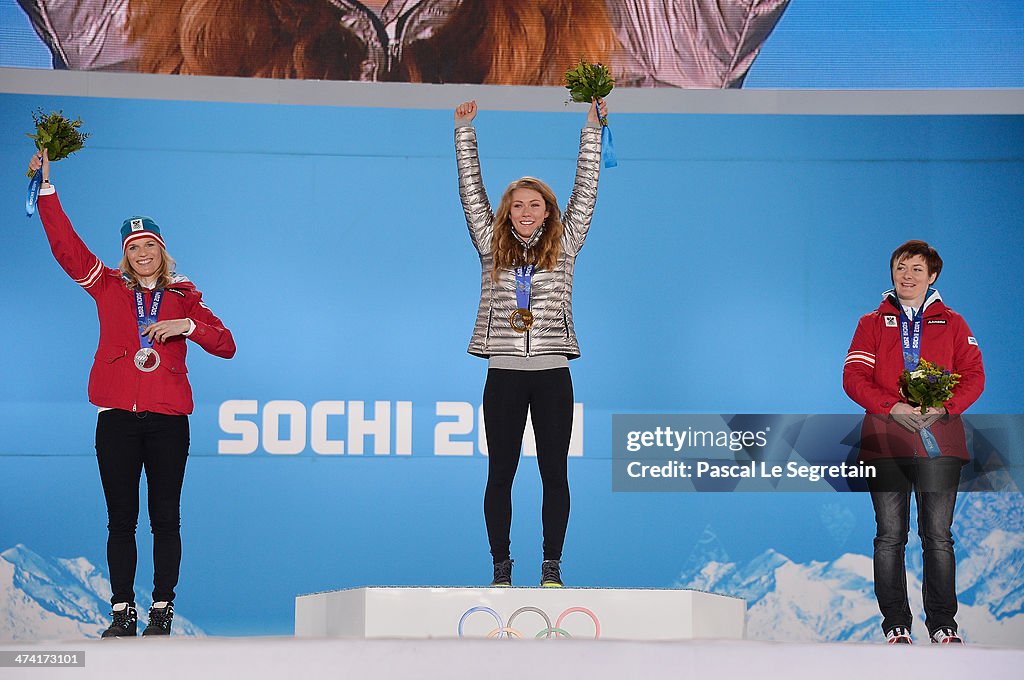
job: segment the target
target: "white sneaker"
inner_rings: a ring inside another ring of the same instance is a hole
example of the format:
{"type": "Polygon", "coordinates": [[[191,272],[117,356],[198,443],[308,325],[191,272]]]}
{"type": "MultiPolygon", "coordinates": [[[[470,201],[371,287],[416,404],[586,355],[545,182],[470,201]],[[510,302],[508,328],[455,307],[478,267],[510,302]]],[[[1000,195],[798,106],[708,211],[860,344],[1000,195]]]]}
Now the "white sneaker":
{"type": "Polygon", "coordinates": [[[897,626],[886,632],[887,643],[891,645],[894,644],[912,644],[912,640],[909,627],[897,626]]]}
{"type": "Polygon", "coordinates": [[[940,628],[930,634],[931,643],[942,644],[964,644],[962,639],[959,636],[956,631],[951,628],[946,627],[940,628]]]}

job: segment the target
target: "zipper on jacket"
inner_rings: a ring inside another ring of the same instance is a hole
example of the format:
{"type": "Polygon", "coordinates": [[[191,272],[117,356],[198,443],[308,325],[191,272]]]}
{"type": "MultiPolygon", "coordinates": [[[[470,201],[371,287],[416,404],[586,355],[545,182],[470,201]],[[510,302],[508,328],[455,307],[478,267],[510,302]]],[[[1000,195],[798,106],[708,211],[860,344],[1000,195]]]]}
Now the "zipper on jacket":
{"type": "MultiPolygon", "coordinates": [[[[530,337],[531,331],[527,330],[525,334],[525,357],[530,358],[530,337]]],[[[524,267],[528,265],[528,252],[529,248],[524,244],[524,263],[524,267]]],[[[532,308],[531,299],[527,299],[527,309],[529,310],[532,308]]],[[[532,284],[531,282],[530,298],[532,298],[532,284]]],[[[515,295],[519,295],[517,291],[515,295]]],[[[518,281],[516,285],[518,286],[518,281]]]]}
{"type": "Polygon", "coordinates": [[[141,372],[137,371],[135,372],[139,374],[137,381],[136,390],[136,396],[133,401],[132,410],[133,413],[137,412],[137,407],[138,395],[141,388],[141,372]]]}

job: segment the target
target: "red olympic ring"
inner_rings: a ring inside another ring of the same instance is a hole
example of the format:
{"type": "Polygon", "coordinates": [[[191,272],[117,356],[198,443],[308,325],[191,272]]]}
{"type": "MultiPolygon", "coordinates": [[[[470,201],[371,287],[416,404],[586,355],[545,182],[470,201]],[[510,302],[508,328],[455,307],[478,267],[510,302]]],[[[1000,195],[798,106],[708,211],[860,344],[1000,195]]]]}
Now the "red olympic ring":
{"type": "Polygon", "coordinates": [[[571,607],[563,611],[556,620],[555,627],[557,629],[561,629],[564,620],[570,613],[583,613],[590,617],[595,626],[595,631],[594,638],[595,640],[600,638],[601,628],[600,623],[596,615],[589,609],[582,607],[571,607]]]}

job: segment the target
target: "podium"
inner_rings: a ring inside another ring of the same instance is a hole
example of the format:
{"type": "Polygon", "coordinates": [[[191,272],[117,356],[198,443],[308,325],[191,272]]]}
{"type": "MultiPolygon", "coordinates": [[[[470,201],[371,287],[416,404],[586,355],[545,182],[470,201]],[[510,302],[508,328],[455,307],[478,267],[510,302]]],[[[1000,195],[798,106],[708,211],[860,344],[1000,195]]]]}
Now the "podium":
{"type": "Polygon", "coordinates": [[[366,639],[499,638],[516,639],[557,638],[655,641],[701,639],[743,639],[745,631],[745,600],[687,589],[524,588],[365,587],[301,595],[296,598],[295,637],[336,637],[366,639]]]}

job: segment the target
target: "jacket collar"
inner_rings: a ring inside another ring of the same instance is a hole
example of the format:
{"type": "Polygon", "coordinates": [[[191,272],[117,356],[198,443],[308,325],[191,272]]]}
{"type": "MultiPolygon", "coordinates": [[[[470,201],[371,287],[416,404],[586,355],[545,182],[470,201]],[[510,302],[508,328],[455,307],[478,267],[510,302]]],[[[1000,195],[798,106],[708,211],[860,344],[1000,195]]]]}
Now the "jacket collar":
{"type": "Polygon", "coordinates": [[[509,226],[515,239],[525,248],[528,249],[532,247],[538,243],[545,229],[544,225],[535,230],[528,241],[523,239],[514,228],[511,224],[509,226]]]}
{"type": "MultiPolygon", "coordinates": [[[[929,288],[924,301],[922,312],[926,311],[932,306],[937,304],[934,311],[940,311],[944,306],[941,296],[938,290],[933,288],[929,288]]],[[[897,310],[903,309],[893,287],[882,294],[883,300],[882,306],[889,304],[897,310]]]]}
{"type": "Polygon", "coordinates": [[[385,80],[394,74],[400,63],[405,46],[413,42],[431,37],[445,22],[464,0],[391,0],[381,11],[379,15],[357,0],[327,0],[337,10],[339,23],[363,43],[368,53],[360,68],[361,75],[364,80],[385,80]]]}

